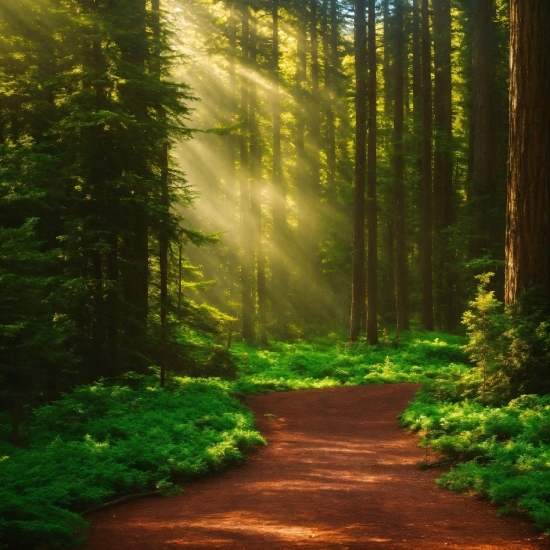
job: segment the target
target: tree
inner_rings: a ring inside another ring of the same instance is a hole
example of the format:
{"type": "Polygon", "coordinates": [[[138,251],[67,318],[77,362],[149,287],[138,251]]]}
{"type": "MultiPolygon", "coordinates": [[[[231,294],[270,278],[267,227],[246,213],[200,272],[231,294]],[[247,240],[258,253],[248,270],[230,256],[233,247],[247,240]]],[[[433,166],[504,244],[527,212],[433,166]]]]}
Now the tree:
{"type": "Polygon", "coordinates": [[[286,191],[283,174],[281,143],[281,114],[279,60],[279,7],[278,0],[273,0],[272,9],[272,72],[271,76],[273,84],[272,114],[273,120],[272,191],[273,244],[274,250],[271,257],[272,285],[272,307],[275,314],[277,329],[280,335],[284,337],[288,334],[288,275],[286,257],[288,252],[287,241],[287,226],[286,191]]]}
{"type": "Polygon", "coordinates": [[[355,138],[354,216],[353,243],[352,292],[350,331],[350,342],[358,341],[361,328],[361,322],[365,309],[365,190],[366,168],[366,133],[367,113],[366,109],[367,91],[367,62],[366,4],[365,0],[356,0],[354,25],[355,33],[355,69],[356,79],[355,102],[356,123],[355,138]]]}
{"type": "Polygon", "coordinates": [[[550,4],[544,0],[534,0],[528,3],[517,0],[512,0],[510,6],[510,57],[511,74],[510,85],[510,120],[508,197],[506,238],[505,304],[515,303],[523,291],[536,286],[540,287],[546,299],[550,297],[550,101],[550,34],[548,30],[550,22],[550,4]]]}
{"type": "MultiPolygon", "coordinates": [[[[263,345],[267,345],[267,312],[265,262],[265,258],[262,243],[262,153],[260,129],[258,122],[258,110],[259,106],[257,84],[253,79],[250,83],[249,117],[250,127],[250,174],[251,188],[250,213],[253,232],[254,250],[256,257],[256,284],[260,325],[260,340],[263,345]]],[[[257,71],[257,54],[258,46],[257,23],[255,13],[251,18],[249,39],[250,47],[250,68],[257,71]]]]}
{"type": "Polygon", "coordinates": [[[436,263],[434,273],[436,280],[436,312],[439,326],[450,332],[454,332],[456,328],[456,321],[453,273],[453,258],[449,230],[454,221],[452,126],[451,37],[451,7],[450,0],[442,0],[434,4],[434,63],[435,67],[434,102],[435,147],[434,156],[434,252],[436,263]]]}
{"type": "Polygon", "coordinates": [[[396,0],[395,7],[394,52],[394,128],[393,151],[394,202],[394,220],[396,248],[396,277],[397,331],[409,330],[408,272],[406,248],[406,222],[404,172],[403,138],[404,126],[404,107],[403,103],[404,91],[403,66],[404,56],[404,25],[403,0],[396,0]]]}
{"type": "MultiPolygon", "coordinates": [[[[249,150],[248,138],[250,130],[249,109],[249,83],[247,75],[243,75],[241,79],[240,106],[241,124],[240,147],[240,209],[241,261],[241,288],[242,338],[247,341],[251,341],[255,338],[254,317],[254,302],[252,290],[253,286],[252,282],[254,273],[254,254],[250,211],[249,150]]],[[[242,15],[241,48],[242,65],[247,68],[249,64],[250,36],[250,16],[248,6],[242,6],[242,15]]]]}
{"type": "Polygon", "coordinates": [[[375,0],[368,0],[368,68],[369,72],[368,83],[368,103],[369,107],[368,120],[368,181],[366,213],[367,217],[368,250],[367,269],[367,341],[373,345],[378,344],[378,264],[377,199],[377,176],[376,172],[377,158],[377,135],[376,131],[377,117],[377,81],[376,74],[377,70],[376,47],[376,21],[375,0]]]}
{"type": "Polygon", "coordinates": [[[421,278],[422,292],[421,325],[426,330],[434,330],[433,309],[432,237],[432,121],[431,48],[429,10],[429,0],[421,0],[422,27],[421,36],[422,76],[422,175],[421,198],[421,228],[420,232],[421,254],[421,278]]]}

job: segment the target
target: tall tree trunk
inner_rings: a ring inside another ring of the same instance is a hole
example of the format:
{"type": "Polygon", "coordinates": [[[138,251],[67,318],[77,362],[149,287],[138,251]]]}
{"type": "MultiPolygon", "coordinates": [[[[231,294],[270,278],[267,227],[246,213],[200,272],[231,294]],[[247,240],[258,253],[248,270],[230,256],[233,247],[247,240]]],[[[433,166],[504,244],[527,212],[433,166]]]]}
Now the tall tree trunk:
{"type": "MultiPolygon", "coordinates": [[[[159,259],[160,281],[160,338],[161,342],[160,359],[160,385],[164,388],[167,352],[168,329],[168,263],[169,241],[169,213],[170,201],[169,197],[168,164],[168,143],[164,142],[161,146],[161,150],[159,156],[160,176],[161,205],[163,208],[161,224],[159,235],[159,259]]],[[[160,0],[152,0],[152,5],[154,21],[153,26],[154,38],[158,43],[160,40],[160,0]]],[[[158,78],[161,78],[160,66],[160,61],[156,68],[158,74],[158,78]]]]}
{"type": "Polygon", "coordinates": [[[495,152],[495,144],[496,136],[494,98],[491,93],[492,88],[494,59],[493,52],[494,22],[493,24],[494,0],[478,0],[473,3],[472,77],[471,126],[470,153],[471,163],[470,170],[472,181],[472,198],[474,229],[470,245],[470,253],[475,259],[485,255],[490,248],[490,220],[489,211],[493,202],[493,196],[496,189],[494,184],[495,152]]]}
{"type": "Polygon", "coordinates": [[[511,56],[509,166],[506,244],[505,303],[510,304],[517,300],[522,291],[536,286],[540,287],[547,301],[550,297],[550,135],[550,3],[546,0],[511,0],[510,25],[510,44],[511,56]]]}
{"type": "Polygon", "coordinates": [[[433,311],[432,248],[432,110],[431,83],[431,49],[429,11],[429,0],[422,0],[422,35],[421,39],[422,59],[422,177],[421,200],[421,268],[422,290],[421,323],[423,329],[433,331],[434,327],[433,311]]]}
{"type": "MultiPolygon", "coordinates": [[[[230,125],[235,125],[239,116],[238,109],[238,93],[236,69],[237,59],[237,24],[238,14],[235,6],[235,2],[232,1],[229,6],[228,31],[228,62],[229,98],[231,113],[230,125]]],[[[239,138],[235,133],[231,132],[227,137],[226,145],[227,147],[227,168],[228,192],[233,196],[237,196],[239,184],[236,168],[237,162],[237,152],[239,148],[239,138]]],[[[239,267],[236,261],[230,263],[228,277],[229,294],[231,297],[236,290],[235,286],[238,284],[238,271],[239,267]]],[[[237,311],[233,310],[234,306],[230,306],[232,315],[237,316],[237,311]]],[[[232,227],[231,229],[238,232],[238,228],[232,227]]]]}
{"type": "Polygon", "coordinates": [[[434,4],[434,52],[435,72],[434,95],[435,148],[434,157],[434,252],[436,256],[436,310],[438,326],[449,332],[456,331],[456,315],[454,309],[453,259],[448,229],[454,221],[453,200],[452,118],[451,45],[451,9],[450,0],[440,0],[434,4]]]}
{"type": "MultiPolygon", "coordinates": [[[[388,185],[385,191],[383,226],[383,239],[384,245],[382,249],[382,270],[380,300],[381,315],[394,315],[396,310],[395,259],[394,195],[392,186],[388,185]]],[[[382,0],[383,20],[383,49],[384,105],[385,120],[388,125],[392,123],[393,119],[393,78],[391,62],[392,44],[393,39],[392,32],[392,24],[389,6],[389,0],[382,0]]],[[[386,147],[393,147],[393,136],[388,126],[388,132],[384,131],[386,147]]]]}
{"type": "Polygon", "coordinates": [[[334,87],[337,68],[333,57],[331,36],[333,27],[337,26],[336,21],[332,19],[332,6],[336,7],[336,0],[330,0],[330,10],[329,7],[329,0],[323,0],[322,29],[323,51],[324,79],[324,98],[326,125],[325,143],[326,155],[326,166],[327,176],[326,187],[327,189],[326,196],[329,208],[333,208],[336,200],[336,151],[335,128],[335,116],[333,104],[336,98],[334,91],[334,87]],[[331,35],[329,35],[329,19],[330,23],[331,35]]]}
{"type": "Polygon", "coordinates": [[[283,178],[281,144],[281,113],[279,63],[279,13],[278,0],[273,0],[272,9],[272,52],[273,66],[272,70],[273,94],[273,124],[272,189],[273,242],[274,248],[271,263],[272,281],[271,300],[279,335],[284,338],[288,335],[288,276],[286,260],[287,252],[287,225],[286,190],[283,178]]]}
{"type": "MultiPolygon", "coordinates": [[[[241,103],[240,107],[241,115],[240,158],[240,213],[241,235],[241,303],[242,325],[242,338],[247,342],[253,341],[255,337],[254,316],[254,301],[252,292],[254,272],[254,254],[250,208],[249,156],[248,139],[250,131],[249,110],[249,81],[246,73],[241,76],[241,103]]],[[[249,41],[250,27],[248,6],[242,6],[241,61],[244,69],[249,69],[249,41]]]]}
{"type": "Polygon", "coordinates": [[[404,176],[403,136],[404,130],[404,111],[403,98],[404,92],[403,61],[405,53],[404,48],[404,29],[403,0],[395,0],[394,56],[394,145],[393,160],[394,182],[395,217],[396,251],[396,287],[397,331],[409,330],[408,268],[407,263],[406,238],[406,218],[404,176]]]}
{"type": "Polygon", "coordinates": [[[389,0],[382,0],[383,26],[383,68],[384,90],[384,112],[388,120],[392,115],[392,89],[391,58],[391,25],[389,0]]]}
{"type": "Polygon", "coordinates": [[[367,341],[372,345],[378,344],[378,288],[377,279],[378,275],[377,224],[377,178],[376,169],[377,159],[376,155],[377,139],[376,127],[377,123],[377,80],[376,73],[377,69],[376,56],[376,23],[375,0],[368,0],[368,63],[369,67],[368,92],[369,115],[368,120],[368,182],[366,211],[367,217],[368,250],[367,269],[367,341]]]}
{"type": "MultiPolygon", "coordinates": [[[[251,192],[251,214],[253,229],[254,250],[256,255],[256,264],[257,276],[256,283],[258,302],[258,309],[260,324],[260,340],[263,345],[267,345],[267,326],[265,260],[262,244],[262,217],[261,213],[262,205],[262,158],[261,139],[259,125],[257,120],[258,100],[257,85],[255,79],[251,79],[250,86],[249,116],[250,124],[250,179],[252,187],[251,192]]],[[[250,20],[250,69],[257,72],[257,24],[256,17],[254,14],[250,20]]]]}
{"type": "Polygon", "coordinates": [[[161,228],[159,240],[159,258],[160,280],[160,311],[161,333],[160,379],[160,386],[164,387],[167,356],[167,348],[169,327],[168,324],[168,263],[169,243],[168,224],[169,208],[170,204],[169,200],[168,183],[168,144],[162,144],[161,159],[161,173],[160,177],[161,193],[161,204],[164,210],[163,215],[164,219],[161,228]]]}
{"type": "MultiPolygon", "coordinates": [[[[415,133],[416,131],[416,126],[420,124],[421,118],[422,83],[421,60],[421,45],[420,41],[421,35],[421,16],[419,4],[419,0],[413,0],[412,9],[413,10],[412,17],[412,83],[413,109],[415,125],[415,133]]],[[[421,149],[419,146],[419,157],[421,149]]]]}
{"type": "Polygon", "coordinates": [[[312,109],[306,88],[307,73],[308,27],[310,20],[308,9],[308,0],[298,0],[297,5],[298,14],[297,29],[297,61],[295,82],[296,116],[296,128],[295,193],[297,208],[296,247],[294,261],[296,268],[296,275],[292,302],[294,309],[303,320],[311,321],[313,296],[313,289],[316,284],[316,273],[313,268],[312,259],[314,257],[313,244],[315,237],[313,230],[315,215],[312,199],[312,138],[311,133],[307,134],[306,130],[312,116],[312,109]]]}
{"type": "Polygon", "coordinates": [[[367,70],[366,0],[355,0],[355,59],[356,89],[355,98],[356,126],[354,195],[355,199],[353,249],[351,318],[350,325],[350,342],[358,341],[365,309],[365,193],[366,159],[366,130],[367,70]]]}
{"type": "MultiPolygon", "coordinates": [[[[321,135],[320,129],[321,115],[321,99],[319,77],[318,33],[317,30],[317,0],[310,0],[310,43],[311,65],[311,97],[309,113],[310,133],[310,190],[313,211],[318,212],[317,204],[319,203],[320,193],[320,157],[321,143],[320,139],[321,135]]],[[[313,215],[313,223],[310,227],[312,234],[316,235],[316,227],[315,218],[318,216],[313,215]]]]}
{"type": "MultiPolygon", "coordinates": [[[[129,369],[145,374],[149,372],[148,368],[147,329],[149,278],[149,220],[147,203],[149,203],[148,188],[136,181],[128,206],[133,210],[132,215],[126,215],[126,231],[122,231],[122,241],[119,246],[115,238],[110,239],[115,248],[119,248],[118,255],[120,259],[121,303],[112,305],[115,309],[119,322],[120,330],[116,337],[121,339],[116,345],[118,349],[118,360],[121,370],[129,369]]],[[[133,0],[135,41],[133,40],[123,52],[124,61],[143,70],[150,46],[147,35],[147,13],[145,0],[133,0]]],[[[146,108],[136,101],[133,115],[138,119],[147,117],[146,108]]],[[[114,322],[112,324],[110,339],[114,342],[114,322]]],[[[143,163],[136,171],[148,170],[143,163]]],[[[155,63],[154,70],[159,72],[155,63]]],[[[125,91],[121,89],[121,94],[124,95],[125,91]]],[[[111,263],[117,261],[113,257],[111,263]]],[[[130,105],[129,98],[125,98],[130,105]]]]}
{"type": "Polygon", "coordinates": [[[295,177],[298,213],[297,236],[299,245],[305,240],[308,229],[308,213],[307,194],[304,188],[304,183],[307,179],[307,159],[305,147],[305,108],[306,98],[304,89],[306,78],[307,46],[306,42],[307,28],[307,11],[306,0],[298,0],[297,57],[295,84],[296,114],[295,112],[296,127],[295,164],[296,168],[295,177]]]}

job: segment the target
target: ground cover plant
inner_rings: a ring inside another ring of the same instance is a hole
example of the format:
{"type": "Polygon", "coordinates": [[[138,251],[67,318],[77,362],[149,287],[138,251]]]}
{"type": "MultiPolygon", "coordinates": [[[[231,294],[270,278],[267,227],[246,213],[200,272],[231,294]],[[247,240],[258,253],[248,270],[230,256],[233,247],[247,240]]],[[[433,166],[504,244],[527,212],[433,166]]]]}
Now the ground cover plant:
{"type": "Polygon", "coordinates": [[[137,493],[157,488],[169,491],[171,482],[205,474],[220,469],[229,463],[243,461],[243,451],[264,440],[254,428],[251,412],[217,386],[190,379],[172,378],[167,390],[160,390],[156,376],[132,378],[113,384],[102,382],[78,388],[52,404],[37,409],[29,427],[27,446],[19,449],[3,442],[0,447],[0,545],[22,550],[40,547],[57,548],[76,544],[81,541],[86,524],[78,513],[126,494],[137,493]]]}
{"type": "Polygon", "coordinates": [[[475,366],[471,371],[446,378],[440,376],[427,381],[402,418],[404,425],[421,433],[421,443],[457,464],[437,482],[454,491],[476,493],[500,505],[502,513],[517,512],[531,517],[536,525],[550,533],[550,396],[548,392],[548,365],[550,361],[549,336],[549,308],[538,288],[525,292],[515,304],[505,308],[487,287],[492,274],[479,275],[478,294],[463,317],[469,339],[464,348],[475,366]]]}
{"type": "MultiPolygon", "coordinates": [[[[448,383],[442,391],[437,383],[424,389],[401,417],[404,425],[420,433],[422,445],[428,446],[444,457],[448,457],[456,464],[438,480],[439,484],[455,491],[474,493],[488,498],[499,505],[502,512],[518,512],[528,515],[542,529],[550,530],[550,396],[525,395],[515,399],[503,406],[484,405],[471,399],[452,401],[448,383]]],[[[459,379],[452,383],[459,384],[459,379]]]]}

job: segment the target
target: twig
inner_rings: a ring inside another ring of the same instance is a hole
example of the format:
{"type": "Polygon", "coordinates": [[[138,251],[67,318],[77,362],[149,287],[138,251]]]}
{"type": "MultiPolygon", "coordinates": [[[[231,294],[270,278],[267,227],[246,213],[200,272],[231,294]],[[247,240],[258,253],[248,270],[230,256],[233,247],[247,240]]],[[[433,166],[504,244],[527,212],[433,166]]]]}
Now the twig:
{"type": "Polygon", "coordinates": [[[98,511],[108,509],[130,501],[150,496],[156,496],[161,495],[162,491],[160,490],[153,491],[129,495],[120,498],[89,509],[79,514],[83,517],[85,516],[98,511]]]}

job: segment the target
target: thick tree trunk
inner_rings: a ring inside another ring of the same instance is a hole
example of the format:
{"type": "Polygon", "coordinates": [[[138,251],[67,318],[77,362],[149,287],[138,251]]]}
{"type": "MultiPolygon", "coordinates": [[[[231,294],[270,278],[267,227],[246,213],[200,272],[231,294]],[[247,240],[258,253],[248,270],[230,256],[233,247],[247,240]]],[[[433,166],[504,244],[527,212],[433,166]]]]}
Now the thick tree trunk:
{"type": "Polygon", "coordinates": [[[421,39],[422,59],[422,177],[421,200],[421,269],[422,291],[421,322],[423,329],[433,331],[434,327],[433,312],[432,247],[432,109],[431,86],[431,48],[429,14],[429,5],[428,0],[422,0],[422,35],[421,39]]]}
{"type": "Polygon", "coordinates": [[[397,331],[409,330],[409,325],[408,271],[406,245],[406,220],[404,176],[403,134],[404,130],[404,107],[403,103],[404,87],[403,71],[404,45],[404,31],[403,0],[396,0],[395,5],[394,54],[394,135],[393,170],[394,174],[394,197],[395,203],[394,218],[396,241],[396,287],[397,331]]]}
{"type": "MultiPolygon", "coordinates": [[[[253,232],[253,246],[256,257],[258,312],[260,323],[260,340],[263,345],[267,345],[267,328],[265,258],[262,243],[262,175],[261,171],[262,165],[262,158],[261,139],[259,125],[257,119],[258,101],[257,84],[253,78],[250,84],[249,118],[250,124],[250,165],[251,197],[251,213],[253,232]]],[[[250,66],[251,70],[257,71],[257,27],[256,16],[252,15],[250,22],[250,66]]]]}
{"type": "MultiPolygon", "coordinates": [[[[246,341],[253,341],[255,337],[254,316],[254,303],[252,290],[254,273],[254,255],[250,209],[249,155],[248,140],[250,127],[249,114],[249,82],[245,73],[241,79],[241,103],[240,107],[241,115],[240,156],[240,213],[241,235],[241,304],[242,326],[242,338],[246,341]]],[[[242,19],[241,54],[243,67],[248,68],[249,64],[249,8],[245,5],[242,9],[242,19]]]]}
{"type": "Polygon", "coordinates": [[[367,69],[366,0],[355,0],[355,57],[356,91],[355,98],[356,124],[354,202],[355,209],[354,214],[353,256],[352,273],[352,293],[350,331],[350,342],[358,341],[361,329],[361,321],[364,315],[365,307],[365,192],[366,166],[366,131],[367,69]]]}
{"type": "Polygon", "coordinates": [[[271,301],[276,321],[277,329],[281,337],[285,338],[288,334],[288,276],[286,260],[287,256],[287,225],[286,190],[283,178],[281,144],[281,115],[280,92],[279,59],[279,15],[278,0],[273,0],[272,11],[272,50],[273,66],[272,71],[273,93],[273,141],[272,190],[273,242],[273,250],[271,263],[272,281],[271,301]]]}
{"type": "Polygon", "coordinates": [[[376,171],[377,159],[376,153],[377,141],[377,102],[376,24],[375,0],[368,0],[368,64],[369,68],[368,89],[368,103],[369,107],[368,126],[368,181],[366,213],[367,217],[368,250],[367,267],[367,329],[366,333],[367,341],[372,345],[378,344],[378,288],[377,279],[378,275],[377,222],[377,175],[376,171]]]}
{"type": "Polygon", "coordinates": [[[541,287],[546,299],[550,298],[550,139],[550,5],[547,0],[511,0],[510,25],[510,47],[511,53],[509,165],[506,241],[505,300],[507,305],[515,302],[523,291],[532,287],[541,287]]]}
{"type": "Polygon", "coordinates": [[[454,332],[456,328],[456,320],[453,275],[453,259],[448,229],[454,221],[453,198],[452,120],[451,59],[451,9],[450,0],[441,0],[434,3],[434,52],[435,72],[434,95],[435,148],[434,157],[434,252],[436,263],[435,276],[437,325],[449,332],[454,332]]]}

